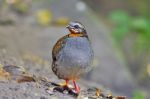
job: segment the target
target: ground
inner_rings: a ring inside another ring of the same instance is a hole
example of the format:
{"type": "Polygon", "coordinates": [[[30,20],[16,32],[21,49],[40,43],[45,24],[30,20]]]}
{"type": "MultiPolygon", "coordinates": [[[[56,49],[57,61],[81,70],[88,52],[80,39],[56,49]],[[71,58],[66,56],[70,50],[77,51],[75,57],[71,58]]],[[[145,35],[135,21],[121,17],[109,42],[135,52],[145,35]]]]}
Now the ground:
{"type": "MultiPolygon", "coordinates": [[[[57,91],[48,93],[46,89],[52,84],[52,87],[54,87],[53,83],[58,83],[62,81],[55,76],[51,70],[51,54],[52,48],[55,43],[57,39],[68,33],[67,29],[65,29],[65,25],[63,26],[52,26],[54,25],[44,27],[39,25],[35,22],[34,15],[35,9],[43,7],[44,6],[38,4],[33,6],[32,11],[23,18],[16,14],[11,17],[15,21],[10,24],[4,24],[0,26],[0,62],[3,66],[12,65],[16,66],[20,66],[26,69],[27,73],[32,76],[34,75],[33,79],[31,79],[31,82],[27,82],[19,83],[14,80],[5,80],[0,81],[0,98],[5,99],[35,99],[33,98],[40,99],[46,99],[50,98],[59,99],[63,97],[65,99],[75,98],[76,97],[71,95],[65,94],[61,94],[63,93],[57,91]]],[[[48,8],[53,11],[53,17],[55,18],[67,16],[68,20],[77,20],[82,22],[85,26],[89,35],[94,51],[95,57],[92,71],[79,81],[79,84],[81,88],[81,97],[95,96],[96,88],[101,89],[104,93],[106,97],[111,91],[115,95],[131,96],[131,93],[134,86],[132,79],[127,69],[121,56],[117,53],[115,48],[113,44],[113,40],[111,40],[108,33],[108,29],[102,24],[102,22],[95,17],[93,12],[88,8],[84,11],[78,11],[75,5],[79,3],[75,0],[65,0],[67,3],[67,5],[61,2],[63,1],[54,1],[49,4],[52,5],[48,8]],[[76,9],[67,9],[73,7],[76,9]]],[[[11,16],[10,12],[7,17],[11,16]]]]}
{"type": "MultiPolygon", "coordinates": [[[[38,31],[44,31],[45,29],[43,30],[39,28],[35,27],[32,27],[32,32],[30,27],[30,30],[29,27],[24,28],[19,26],[8,26],[2,27],[4,26],[0,27],[1,32],[0,55],[0,64],[4,67],[6,67],[4,70],[6,70],[11,76],[10,78],[6,76],[6,77],[2,75],[0,75],[0,95],[1,99],[36,99],[48,99],[50,98],[59,99],[63,97],[64,99],[68,98],[68,99],[72,98],[76,98],[76,94],[72,93],[72,92],[68,94],[63,92],[58,92],[62,90],[57,89],[59,91],[55,91],[51,90],[58,85],[54,85],[59,83],[63,81],[61,80],[60,80],[55,76],[51,70],[51,61],[49,61],[43,57],[42,56],[44,51],[46,47],[42,47],[40,46],[48,45],[53,45],[47,43],[53,43],[45,40],[52,40],[50,39],[45,39],[39,40],[44,37],[39,36],[43,34],[50,38],[44,33],[38,31]],[[21,78],[24,77],[24,72],[27,73],[27,77],[32,77],[30,78],[21,78]],[[38,42],[40,43],[45,42],[44,45],[36,44],[38,42]],[[20,68],[16,68],[13,66],[22,67],[20,68]],[[16,33],[16,27],[18,31],[16,33]],[[36,33],[36,36],[32,34],[36,33]],[[7,66],[9,68],[11,69],[7,69],[7,66]],[[9,67],[14,67],[14,70],[13,68],[9,67]],[[19,29],[17,28],[20,27],[19,29]]],[[[81,97],[88,97],[95,96],[96,98],[96,89],[93,83],[92,82],[88,82],[81,80],[80,79],[79,84],[81,88],[81,97]],[[89,85],[85,83],[90,83],[90,87],[86,87],[89,85]]],[[[109,89],[108,91],[104,89],[103,89],[105,96],[110,93],[109,89]]],[[[47,58],[51,58],[51,51],[48,51],[49,55],[44,55],[49,57],[47,58]]],[[[55,30],[55,28],[48,28],[51,30],[55,30]]],[[[57,31],[61,30],[63,28],[58,28],[57,31]]],[[[52,46],[49,48],[47,49],[51,49],[52,46]]]]}

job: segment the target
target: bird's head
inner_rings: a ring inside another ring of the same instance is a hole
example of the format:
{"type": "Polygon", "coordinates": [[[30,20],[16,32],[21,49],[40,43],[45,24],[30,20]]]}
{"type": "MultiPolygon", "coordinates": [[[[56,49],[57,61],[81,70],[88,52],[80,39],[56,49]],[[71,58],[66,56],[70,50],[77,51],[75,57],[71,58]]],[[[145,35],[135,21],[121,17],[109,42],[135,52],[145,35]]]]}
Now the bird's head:
{"type": "Polygon", "coordinates": [[[69,25],[65,27],[68,28],[69,31],[73,34],[86,34],[86,31],[84,25],[83,26],[80,22],[74,21],[72,22],[71,22],[68,24],[69,25]]]}

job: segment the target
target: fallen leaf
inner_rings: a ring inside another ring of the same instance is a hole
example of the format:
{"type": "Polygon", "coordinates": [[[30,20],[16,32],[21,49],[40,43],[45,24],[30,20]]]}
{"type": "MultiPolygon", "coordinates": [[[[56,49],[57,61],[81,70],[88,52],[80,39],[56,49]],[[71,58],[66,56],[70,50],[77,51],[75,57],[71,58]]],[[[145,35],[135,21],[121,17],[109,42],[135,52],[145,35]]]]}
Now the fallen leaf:
{"type": "Polygon", "coordinates": [[[36,14],[37,22],[41,25],[45,26],[49,25],[52,20],[52,12],[50,10],[44,9],[40,9],[42,10],[38,10],[36,14]]]}
{"type": "Polygon", "coordinates": [[[98,98],[101,94],[101,90],[97,88],[96,87],[96,92],[95,94],[98,98]]]}
{"type": "Polygon", "coordinates": [[[36,81],[33,76],[27,75],[22,75],[18,77],[17,80],[18,83],[29,82],[36,82],[36,81]]]}
{"type": "Polygon", "coordinates": [[[3,65],[1,63],[0,65],[0,80],[8,80],[10,78],[10,74],[3,69],[3,65]]]}
{"type": "Polygon", "coordinates": [[[126,97],[124,96],[118,96],[114,99],[126,99],[126,97]]]}
{"type": "Polygon", "coordinates": [[[26,70],[21,66],[9,65],[5,65],[7,66],[3,66],[3,70],[4,70],[10,74],[12,76],[18,76],[26,73],[26,70]]]}

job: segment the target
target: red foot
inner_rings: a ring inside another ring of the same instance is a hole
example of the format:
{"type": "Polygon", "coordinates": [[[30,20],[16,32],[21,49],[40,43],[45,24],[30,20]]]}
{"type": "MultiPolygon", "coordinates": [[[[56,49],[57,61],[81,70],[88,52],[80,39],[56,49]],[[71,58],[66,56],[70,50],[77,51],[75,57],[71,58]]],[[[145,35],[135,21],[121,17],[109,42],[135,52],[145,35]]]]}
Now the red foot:
{"type": "Polygon", "coordinates": [[[80,91],[80,89],[75,80],[73,82],[74,84],[75,90],[78,94],[80,91]]]}
{"type": "Polygon", "coordinates": [[[66,81],[66,85],[64,85],[68,87],[69,83],[69,80],[68,79],[64,80],[66,81]]]}

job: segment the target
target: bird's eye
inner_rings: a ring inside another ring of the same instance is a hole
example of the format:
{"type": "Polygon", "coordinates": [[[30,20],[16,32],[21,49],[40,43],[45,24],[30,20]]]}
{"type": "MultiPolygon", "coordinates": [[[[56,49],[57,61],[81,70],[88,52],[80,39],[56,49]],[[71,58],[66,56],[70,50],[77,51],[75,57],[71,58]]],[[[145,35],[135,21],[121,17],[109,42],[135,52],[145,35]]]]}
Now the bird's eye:
{"type": "Polygon", "coordinates": [[[76,25],[73,27],[78,28],[79,28],[79,25],[76,25]]]}

